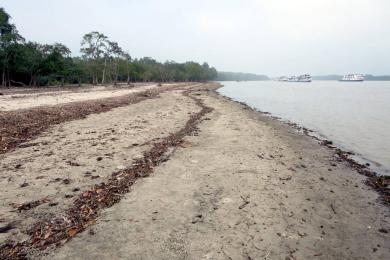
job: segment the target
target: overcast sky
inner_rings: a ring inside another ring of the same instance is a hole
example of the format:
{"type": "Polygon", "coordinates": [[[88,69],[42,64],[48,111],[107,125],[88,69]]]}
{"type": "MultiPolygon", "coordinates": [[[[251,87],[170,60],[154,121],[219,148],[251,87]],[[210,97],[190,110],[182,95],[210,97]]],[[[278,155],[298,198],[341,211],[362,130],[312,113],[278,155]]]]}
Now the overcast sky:
{"type": "Polygon", "coordinates": [[[116,41],[134,57],[150,56],[160,61],[173,60],[180,62],[191,60],[199,62],[206,61],[219,70],[250,72],[273,76],[309,73],[314,75],[319,74],[367,73],[376,74],[390,74],[390,0],[141,0],[1,0],[0,6],[4,7],[11,16],[19,31],[26,39],[43,43],[61,42],[68,46],[75,56],[79,54],[81,36],[86,33],[95,30],[105,34],[116,41]]]}

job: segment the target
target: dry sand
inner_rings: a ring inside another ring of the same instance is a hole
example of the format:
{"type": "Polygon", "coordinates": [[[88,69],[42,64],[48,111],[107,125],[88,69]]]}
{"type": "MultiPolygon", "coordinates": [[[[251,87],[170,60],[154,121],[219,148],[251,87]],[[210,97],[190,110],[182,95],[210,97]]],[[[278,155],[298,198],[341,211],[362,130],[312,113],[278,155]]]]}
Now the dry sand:
{"type": "Polygon", "coordinates": [[[38,219],[57,214],[62,211],[72,202],[72,198],[92,185],[102,182],[114,172],[131,166],[132,160],[142,157],[143,152],[149,149],[154,141],[180,129],[191,113],[198,109],[191,100],[174,91],[162,95],[158,103],[154,98],[140,103],[125,107],[117,108],[105,113],[92,115],[83,120],[77,120],[57,125],[34,140],[26,143],[12,152],[0,156],[0,218],[5,222],[15,221],[19,229],[7,234],[0,234],[0,242],[16,234],[38,219]],[[47,199],[51,202],[21,214],[16,211],[12,206],[32,201],[47,199]]]}
{"type": "MultiPolygon", "coordinates": [[[[215,110],[200,125],[199,135],[187,137],[182,147],[178,148],[168,161],[157,167],[151,176],[137,181],[119,203],[103,211],[96,224],[61,247],[48,252],[47,259],[390,259],[390,234],[383,231],[390,231],[389,210],[378,201],[378,194],[363,184],[365,177],[358,174],[345,163],[336,161],[333,151],[320,145],[313,139],[299,133],[284,124],[209,91],[192,92],[215,110]]],[[[0,183],[1,187],[0,224],[15,220],[17,228],[0,236],[2,242],[6,238],[20,239],[26,236],[22,232],[34,221],[52,214],[59,214],[71,203],[72,199],[63,199],[65,195],[79,193],[96,183],[103,181],[116,170],[131,166],[133,161],[150,148],[150,143],[182,128],[191,113],[197,112],[200,108],[179,90],[162,93],[159,98],[146,101],[56,126],[34,140],[35,146],[20,148],[0,156],[0,183]],[[47,197],[50,201],[29,211],[21,212],[11,211],[10,203],[19,203],[47,197]],[[64,184],[63,179],[70,179],[70,184],[64,184]],[[49,206],[51,201],[59,204],[49,206]],[[94,180],[90,176],[100,176],[94,180]],[[26,187],[19,186],[28,183],[26,187]]]]}
{"type": "Polygon", "coordinates": [[[67,90],[59,91],[33,92],[26,90],[19,94],[20,91],[9,91],[0,96],[0,111],[10,111],[20,109],[27,109],[39,106],[47,106],[75,102],[121,96],[125,95],[153,89],[158,85],[150,84],[148,85],[143,85],[135,87],[116,88],[112,87],[96,87],[83,89],[77,88],[78,91],[67,90]]]}

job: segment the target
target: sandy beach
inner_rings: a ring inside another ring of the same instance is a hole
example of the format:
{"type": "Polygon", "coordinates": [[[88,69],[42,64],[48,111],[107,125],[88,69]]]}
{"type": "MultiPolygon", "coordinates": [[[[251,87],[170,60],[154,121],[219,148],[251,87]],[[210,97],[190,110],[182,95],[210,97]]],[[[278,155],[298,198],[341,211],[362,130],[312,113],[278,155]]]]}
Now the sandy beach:
{"type": "Polygon", "coordinates": [[[21,93],[17,89],[12,91],[4,91],[3,95],[0,95],[0,111],[9,111],[21,109],[27,109],[40,106],[46,106],[62,104],[73,102],[84,101],[107,98],[110,97],[116,97],[147,90],[151,90],[157,87],[157,84],[149,84],[151,85],[132,87],[117,88],[111,87],[92,87],[84,89],[80,87],[76,90],[40,91],[34,91],[31,89],[27,89],[21,93]]]}
{"type": "Polygon", "coordinates": [[[367,177],[359,173],[345,160],[340,160],[335,151],[289,126],[272,118],[217,94],[214,90],[221,86],[216,83],[182,83],[178,84],[144,84],[130,88],[97,87],[82,91],[65,90],[61,92],[20,92],[4,91],[0,98],[0,121],[8,123],[1,126],[0,183],[0,258],[91,259],[390,259],[390,235],[389,208],[373,188],[365,184],[367,177]],[[40,128],[32,125],[33,131],[26,130],[31,124],[16,121],[42,112],[51,118],[40,128]],[[77,107],[78,113],[66,116],[77,107]]]}

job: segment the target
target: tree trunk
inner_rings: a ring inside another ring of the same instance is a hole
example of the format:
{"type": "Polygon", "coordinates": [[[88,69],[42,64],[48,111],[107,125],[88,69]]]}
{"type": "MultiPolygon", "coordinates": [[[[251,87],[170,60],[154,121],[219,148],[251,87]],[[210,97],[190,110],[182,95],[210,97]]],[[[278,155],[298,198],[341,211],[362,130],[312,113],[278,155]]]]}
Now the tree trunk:
{"type": "Polygon", "coordinates": [[[95,76],[94,72],[92,75],[92,84],[95,85],[96,85],[95,76]]]}
{"type": "Polygon", "coordinates": [[[91,69],[92,67],[92,84],[94,85],[98,85],[98,76],[99,72],[98,69],[98,65],[97,58],[92,58],[91,62],[92,66],[91,69]]]}
{"type": "Polygon", "coordinates": [[[37,87],[37,77],[39,76],[35,75],[34,74],[33,81],[33,86],[36,87],[37,87]]]}
{"type": "Polygon", "coordinates": [[[33,76],[32,72],[30,72],[30,76],[29,87],[31,87],[33,82],[33,76]]]}
{"type": "Polygon", "coordinates": [[[9,70],[7,70],[7,75],[8,87],[11,87],[11,79],[9,74],[9,70]]]}
{"type": "Polygon", "coordinates": [[[2,86],[5,87],[7,86],[7,81],[6,76],[7,70],[8,56],[6,52],[4,59],[3,64],[2,81],[2,86]]]}
{"type": "Polygon", "coordinates": [[[105,58],[104,62],[104,66],[102,76],[102,81],[101,82],[103,86],[105,83],[105,76],[107,63],[107,59],[105,58]]]}
{"type": "Polygon", "coordinates": [[[130,85],[130,74],[129,67],[129,63],[127,60],[127,85],[130,85]]]}
{"type": "Polygon", "coordinates": [[[118,85],[117,84],[118,78],[118,66],[119,65],[115,64],[115,73],[114,78],[115,76],[114,81],[114,86],[118,85]]]}
{"type": "Polygon", "coordinates": [[[6,85],[5,78],[6,72],[5,71],[5,67],[3,68],[2,77],[2,87],[5,87],[6,85]]]}

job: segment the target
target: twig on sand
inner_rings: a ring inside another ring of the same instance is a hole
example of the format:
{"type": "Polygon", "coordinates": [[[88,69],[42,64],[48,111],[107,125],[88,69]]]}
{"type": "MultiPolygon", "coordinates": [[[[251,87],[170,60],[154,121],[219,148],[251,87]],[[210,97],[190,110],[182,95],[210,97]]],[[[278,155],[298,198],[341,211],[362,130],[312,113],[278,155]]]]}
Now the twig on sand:
{"type": "Polygon", "coordinates": [[[241,195],[241,199],[243,200],[243,205],[242,203],[239,207],[239,209],[242,209],[251,202],[248,201],[248,197],[249,196],[245,197],[241,195]]]}
{"type": "Polygon", "coordinates": [[[6,233],[11,230],[15,228],[14,223],[9,223],[4,226],[0,227],[0,233],[6,233]]]}
{"type": "Polygon", "coordinates": [[[222,246],[221,250],[226,257],[230,260],[233,260],[233,258],[228,255],[224,250],[222,246]]]}
{"type": "Polygon", "coordinates": [[[334,214],[337,214],[335,208],[333,204],[331,202],[330,206],[334,214]]]}

